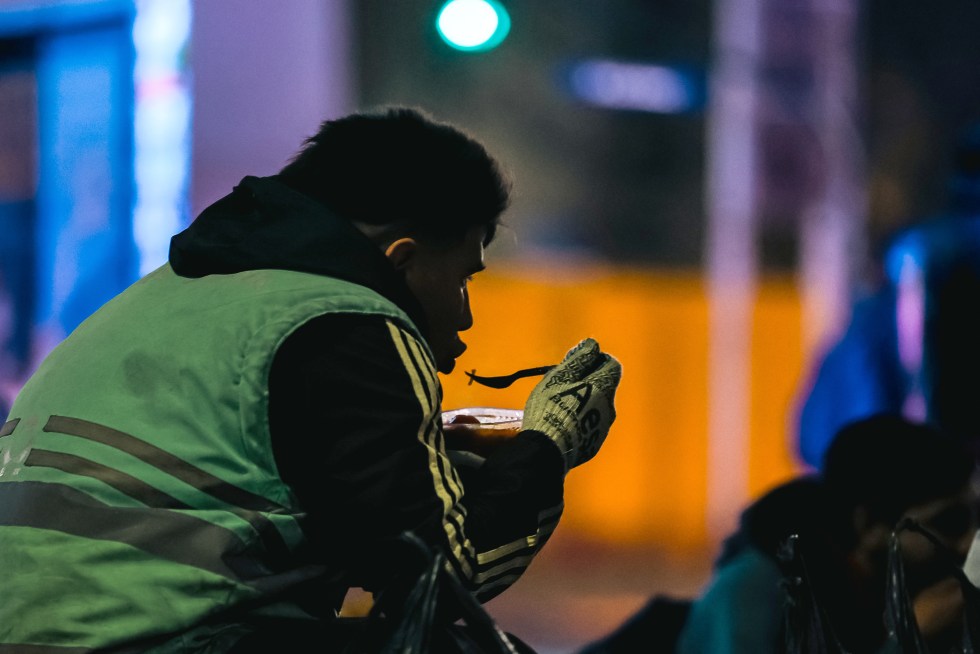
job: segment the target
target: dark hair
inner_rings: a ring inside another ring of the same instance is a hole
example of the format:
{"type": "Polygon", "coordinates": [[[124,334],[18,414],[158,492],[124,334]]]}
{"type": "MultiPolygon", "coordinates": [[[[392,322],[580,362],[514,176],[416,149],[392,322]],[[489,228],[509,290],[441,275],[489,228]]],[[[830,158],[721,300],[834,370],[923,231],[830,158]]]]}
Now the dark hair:
{"type": "Polygon", "coordinates": [[[888,414],[878,414],[849,424],[838,431],[825,455],[822,476],[826,487],[833,498],[848,507],[864,506],[869,510],[872,519],[893,526],[911,506],[956,494],[964,488],[974,471],[975,461],[963,444],[935,427],[910,421],[900,416],[888,414]]]}
{"type": "Polygon", "coordinates": [[[509,205],[510,185],[495,160],[480,143],[454,126],[436,121],[419,110],[395,106],[375,113],[360,113],[324,122],[317,133],[306,140],[304,147],[277,175],[283,183],[317,200],[345,219],[375,226],[403,228],[408,234],[444,243],[458,242],[474,225],[485,225],[487,229],[486,245],[493,239],[499,217],[509,205]]]}

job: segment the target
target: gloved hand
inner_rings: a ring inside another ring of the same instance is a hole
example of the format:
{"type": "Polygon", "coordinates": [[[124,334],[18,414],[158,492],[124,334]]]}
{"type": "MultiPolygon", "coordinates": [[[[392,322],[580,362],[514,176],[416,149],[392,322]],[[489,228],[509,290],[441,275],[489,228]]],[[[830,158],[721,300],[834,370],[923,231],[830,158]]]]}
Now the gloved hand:
{"type": "Polygon", "coordinates": [[[522,429],[542,432],[554,441],[565,458],[566,471],[591,459],[602,445],[615,418],[614,396],[621,377],[621,365],[614,357],[602,352],[594,339],[587,338],[568,351],[562,362],[546,374],[529,395],[524,410],[522,429]]]}

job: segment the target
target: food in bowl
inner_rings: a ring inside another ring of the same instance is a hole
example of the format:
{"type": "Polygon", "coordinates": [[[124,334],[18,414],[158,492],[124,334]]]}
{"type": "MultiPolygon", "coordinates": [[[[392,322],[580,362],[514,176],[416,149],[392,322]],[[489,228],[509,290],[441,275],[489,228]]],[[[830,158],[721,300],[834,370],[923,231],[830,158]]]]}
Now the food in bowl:
{"type": "Polygon", "coordinates": [[[488,407],[469,407],[442,412],[442,420],[447,449],[468,451],[486,457],[498,445],[516,436],[521,430],[523,415],[523,410],[488,407]]]}

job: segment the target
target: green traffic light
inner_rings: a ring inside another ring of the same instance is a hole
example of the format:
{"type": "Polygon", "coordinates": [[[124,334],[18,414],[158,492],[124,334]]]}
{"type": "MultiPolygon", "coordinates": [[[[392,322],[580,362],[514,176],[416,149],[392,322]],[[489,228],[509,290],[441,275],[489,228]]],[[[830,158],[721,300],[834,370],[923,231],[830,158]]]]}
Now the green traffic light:
{"type": "Polygon", "coordinates": [[[508,34],[510,27],[510,18],[504,7],[494,0],[450,0],[441,9],[437,18],[437,31],[446,43],[457,50],[466,51],[484,51],[492,49],[501,43],[508,34]]]}

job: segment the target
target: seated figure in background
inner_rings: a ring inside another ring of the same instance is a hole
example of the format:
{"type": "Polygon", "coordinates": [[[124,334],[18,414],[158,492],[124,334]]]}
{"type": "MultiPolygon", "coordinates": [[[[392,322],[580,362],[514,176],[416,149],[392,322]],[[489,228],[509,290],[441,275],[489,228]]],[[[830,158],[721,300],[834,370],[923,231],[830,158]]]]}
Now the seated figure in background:
{"type": "MultiPolygon", "coordinates": [[[[901,518],[910,517],[938,536],[958,556],[965,557],[976,529],[971,481],[975,462],[959,442],[933,428],[891,415],[881,414],[846,425],[836,436],[825,456],[822,476],[797,478],[769,492],[743,512],[739,528],[726,542],[707,591],[695,602],[678,642],[678,654],[781,652],[784,643],[785,593],[777,557],[779,549],[789,536],[798,533],[816,601],[822,606],[842,646],[853,653],[889,651],[883,619],[889,536],[901,518]]],[[[907,578],[922,632],[928,638],[939,639],[958,631],[953,623],[958,619],[961,599],[958,588],[941,558],[921,535],[910,533],[901,535],[907,578]]]]}
{"type": "MultiPolygon", "coordinates": [[[[660,594],[610,635],[587,646],[580,654],[608,654],[639,651],[675,652],[679,654],[764,654],[785,652],[787,596],[779,553],[790,536],[796,534],[809,573],[810,587],[842,646],[853,654],[892,652],[884,621],[889,538],[901,518],[912,518],[935,535],[962,561],[976,532],[975,499],[971,484],[975,463],[961,442],[931,427],[889,414],[879,414],[849,424],[840,430],[826,453],[822,475],[803,475],[772,490],[743,511],[738,529],[727,538],[705,592],[697,599],[685,602],[660,594]]],[[[961,636],[962,595],[948,563],[921,534],[902,532],[901,543],[908,586],[921,632],[938,653],[961,636]]]]}

